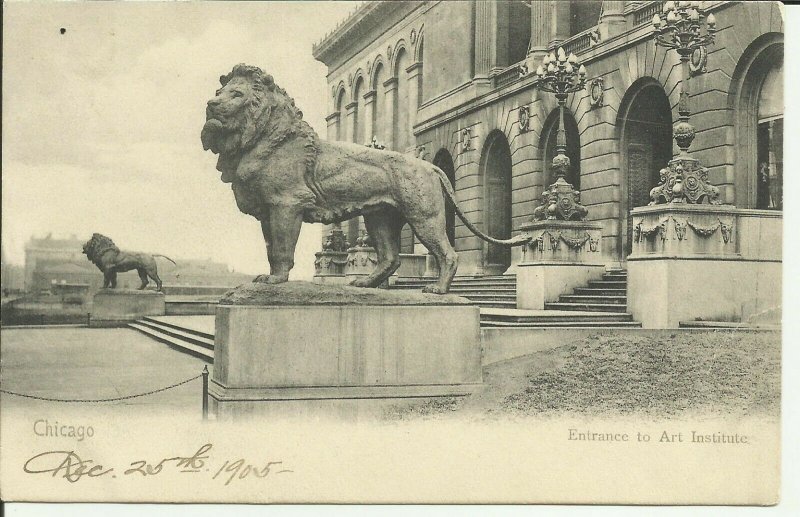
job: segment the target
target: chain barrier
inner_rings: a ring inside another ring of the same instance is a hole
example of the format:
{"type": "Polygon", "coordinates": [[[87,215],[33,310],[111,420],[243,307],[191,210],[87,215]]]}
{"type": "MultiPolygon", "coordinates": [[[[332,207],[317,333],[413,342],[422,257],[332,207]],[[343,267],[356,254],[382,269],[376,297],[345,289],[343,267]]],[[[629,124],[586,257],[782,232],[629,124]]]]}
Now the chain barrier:
{"type": "Polygon", "coordinates": [[[205,376],[208,373],[204,373],[165,387],[143,393],[133,395],[102,399],[63,399],[51,398],[19,393],[6,390],[0,389],[0,393],[38,400],[53,402],[78,403],[92,403],[109,402],[125,400],[151,395],[172,389],[205,376]]]}

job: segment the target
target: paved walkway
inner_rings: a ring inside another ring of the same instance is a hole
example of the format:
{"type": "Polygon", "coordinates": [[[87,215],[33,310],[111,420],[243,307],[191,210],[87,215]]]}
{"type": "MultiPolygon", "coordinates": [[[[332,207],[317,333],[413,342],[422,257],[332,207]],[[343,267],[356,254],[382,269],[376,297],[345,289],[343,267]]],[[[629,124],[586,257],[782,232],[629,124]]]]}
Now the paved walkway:
{"type": "MultiPolygon", "coordinates": [[[[41,328],[37,329],[5,329],[0,332],[0,385],[4,390],[50,398],[73,399],[95,399],[121,397],[150,391],[170,385],[200,374],[205,363],[201,360],[174,350],[131,329],[41,328]]],[[[104,406],[119,405],[150,410],[184,410],[200,412],[202,387],[200,378],[179,387],[149,396],[99,404],[104,406]]],[[[3,408],[59,407],[84,405],[40,401],[4,394],[0,395],[3,408]]]]}

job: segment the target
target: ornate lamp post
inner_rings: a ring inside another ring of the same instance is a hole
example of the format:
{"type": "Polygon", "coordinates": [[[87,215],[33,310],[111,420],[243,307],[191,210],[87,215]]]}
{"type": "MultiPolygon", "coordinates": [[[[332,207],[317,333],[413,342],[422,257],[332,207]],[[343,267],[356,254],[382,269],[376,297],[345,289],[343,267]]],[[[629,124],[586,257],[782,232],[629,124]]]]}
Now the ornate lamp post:
{"type": "Polygon", "coordinates": [[[559,124],[556,143],[556,154],[552,162],[552,169],[557,173],[557,180],[542,194],[542,205],[534,209],[534,219],[539,220],[547,219],[582,220],[589,211],[580,204],[580,194],[565,180],[565,176],[570,167],[570,160],[566,154],[566,133],[564,125],[564,111],[568,94],[583,90],[586,84],[586,69],[571,52],[568,57],[560,46],[557,51],[543,57],[541,65],[536,69],[534,87],[542,91],[554,93],[559,104],[559,124]]]}
{"type": "Polygon", "coordinates": [[[707,14],[699,1],[666,1],[663,7],[664,20],[657,13],[653,18],[656,44],[678,51],[681,63],[681,89],[678,109],[679,118],[673,129],[673,136],[680,150],[679,156],[669,162],[667,168],[661,169],[660,176],[661,183],[650,192],[651,205],[663,203],[704,203],[719,204],[719,188],[708,184],[708,170],[700,165],[699,160],[689,157],[688,150],[695,136],[695,129],[689,122],[689,95],[688,91],[689,65],[692,54],[697,50],[713,43],[716,30],[716,22],[713,14],[707,14]]]}

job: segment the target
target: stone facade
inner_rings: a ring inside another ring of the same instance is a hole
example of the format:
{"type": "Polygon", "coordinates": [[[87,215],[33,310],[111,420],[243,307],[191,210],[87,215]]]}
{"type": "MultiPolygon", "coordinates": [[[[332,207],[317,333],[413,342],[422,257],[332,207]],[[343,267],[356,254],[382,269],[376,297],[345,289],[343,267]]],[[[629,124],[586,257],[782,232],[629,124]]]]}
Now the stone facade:
{"type": "MultiPolygon", "coordinates": [[[[566,177],[581,193],[581,202],[590,210],[586,220],[601,223],[604,264],[624,264],[633,247],[632,209],[649,204],[649,191],[659,183],[659,171],[678,151],[671,138],[673,122],[678,119],[680,68],[678,55],[654,44],[651,19],[664,3],[631,1],[450,2],[421,2],[368,2],[314,47],[314,56],[328,66],[330,93],[329,138],[367,143],[373,135],[390,149],[412,152],[440,166],[453,181],[460,206],[473,222],[495,237],[508,237],[529,222],[544,190],[555,180],[550,170],[558,118],[555,97],[533,89],[533,76],[520,74],[520,64],[534,70],[543,53],[560,45],[577,55],[588,71],[589,86],[568,98],[565,126],[573,170],[566,177]]],[[[689,84],[691,121],[698,131],[690,152],[709,170],[709,182],[719,188],[721,202],[743,209],[782,209],[782,100],[783,16],[778,2],[705,2],[717,20],[716,44],[693,57],[689,84]]],[[[460,258],[459,275],[500,274],[512,264],[511,253],[477,239],[459,220],[450,217],[451,231],[460,258]]],[[[406,231],[402,251],[425,253],[406,231]]],[[[359,229],[356,222],[346,229],[354,236],[359,229]]]]}

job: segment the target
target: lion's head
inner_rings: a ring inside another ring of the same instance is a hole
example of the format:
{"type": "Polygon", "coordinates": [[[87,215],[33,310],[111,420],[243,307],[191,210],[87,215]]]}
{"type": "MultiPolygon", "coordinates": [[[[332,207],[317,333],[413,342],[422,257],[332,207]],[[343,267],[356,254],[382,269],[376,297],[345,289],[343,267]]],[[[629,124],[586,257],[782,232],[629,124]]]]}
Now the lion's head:
{"type": "MultiPolygon", "coordinates": [[[[220,77],[221,88],[217,90],[215,97],[208,101],[206,111],[206,121],[201,133],[201,138],[204,149],[220,155],[217,169],[224,173],[231,174],[231,165],[236,163],[243,153],[254,147],[257,143],[265,139],[272,145],[277,145],[291,135],[306,136],[313,139],[315,134],[308,124],[302,120],[302,112],[295,106],[294,101],[286,92],[275,83],[271,75],[264,73],[260,68],[238,63],[229,74],[220,77]]],[[[225,174],[222,181],[226,181],[225,174]]]]}
{"type": "Polygon", "coordinates": [[[111,249],[119,251],[119,248],[114,244],[113,240],[99,233],[94,233],[91,239],[83,245],[83,252],[91,262],[95,262],[100,258],[102,254],[111,249]]]}

